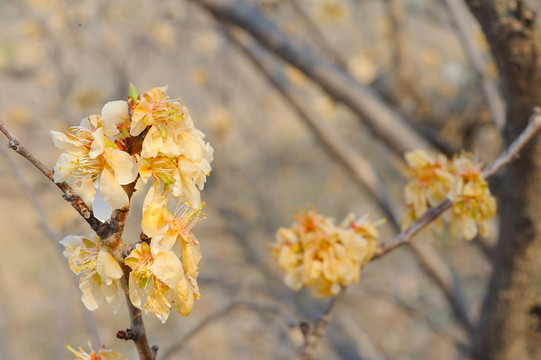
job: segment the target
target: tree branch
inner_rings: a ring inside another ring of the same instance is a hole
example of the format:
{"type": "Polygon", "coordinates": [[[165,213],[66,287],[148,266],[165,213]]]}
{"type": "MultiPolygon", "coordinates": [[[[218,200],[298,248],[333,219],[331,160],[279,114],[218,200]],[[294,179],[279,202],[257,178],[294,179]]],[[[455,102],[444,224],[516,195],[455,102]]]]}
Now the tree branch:
{"type": "Polygon", "coordinates": [[[131,302],[129,295],[129,288],[128,281],[131,270],[128,266],[122,263],[121,265],[124,275],[121,280],[130,316],[130,328],[125,331],[119,331],[117,334],[117,338],[127,340],[133,340],[138,352],[140,360],[155,360],[158,349],[157,345],[150,348],[142,318],[142,314],[141,310],[134,306],[131,302]]]}
{"type": "Polygon", "coordinates": [[[59,183],[55,183],[53,177],[53,171],[45,165],[31,152],[26,147],[18,138],[7,126],[1,119],[0,121],[0,131],[6,136],[9,141],[8,146],[10,148],[28,160],[62,191],[64,193],[63,198],[71,204],[98,235],[102,236],[107,229],[106,225],[93,216],[92,212],[80,197],[76,195],[66,182],[59,183]]]}
{"type": "MultiPolygon", "coordinates": [[[[523,131],[494,162],[483,170],[483,177],[488,178],[497,172],[506,165],[518,157],[520,151],[537,132],[541,127],[541,112],[539,108],[535,108],[526,128],[523,131]]],[[[451,201],[447,200],[439,205],[428,210],[424,215],[405,230],[400,233],[391,240],[389,244],[380,246],[373,258],[372,261],[377,259],[391,252],[401,246],[409,243],[413,236],[431,222],[452,205],[451,201]]]]}
{"type": "Polygon", "coordinates": [[[449,15],[457,31],[460,40],[464,48],[466,54],[471,64],[481,83],[481,87],[490,110],[492,119],[495,125],[501,130],[505,122],[505,104],[496,86],[495,81],[491,79],[487,72],[487,67],[482,55],[478,47],[474,41],[472,26],[470,19],[470,14],[462,0],[444,0],[445,5],[449,11],[449,15]]]}
{"type": "Polygon", "coordinates": [[[165,360],[170,358],[181,350],[185,344],[202,331],[209,325],[214,322],[219,320],[228,315],[233,311],[242,308],[250,309],[260,313],[266,312],[278,315],[286,321],[288,327],[296,327],[299,322],[280,307],[273,304],[269,304],[246,301],[235,301],[224,308],[216,311],[208,316],[200,322],[191,330],[186,334],[175,344],[166,351],[161,359],[161,360],[165,360]]]}
{"type": "Polygon", "coordinates": [[[291,36],[285,34],[271,22],[260,14],[256,9],[239,1],[227,0],[211,0],[197,1],[191,0],[205,7],[215,18],[242,28],[260,42],[263,46],[303,72],[323,89],[328,94],[336,100],[344,104],[365,121],[367,127],[397,153],[402,153],[419,147],[428,148],[432,145],[423,137],[418,134],[401,116],[389,107],[368,88],[363,86],[357,82],[348,74],[331,63],[313,56],[308,48],[296,44],[291,40],[291,36]]]}
{"type": "Polygon", "coordinates": [[[305,343],[301,353],[301,360],[311,360],[315,358],[317,347],[325,332],[326,328],[331,321],[336,311],[338,305],[342,302],[345,295],[346,287],[342,287],[339,293],[333,298],[329,302],[327,306],[315,324],[313,329],[310,329],[308,325],[303,332],[305,336],[305,343]]]}
{"type": "MultiPolygon", "coordinates": [[[[280,67],[272,65],[264,51],[245,35],[238,32],[232,32],[226,27],[221,27],[227,37],[231,39],[262,73],[284,99],[317,136],[326,150],[340,162],[355,180],[367,190],[368,194],[376,203],[397,233],[400,232],[399,224],[387,197],[387,193],[382,182],[370,163],[360,155],[352,150],[336,132],[332,127],[319,120],[320,117],[302,103],[294,93],[292,87],[284,77],[280,67]]],[[[471,323],[459,283],[449,267],[429,245],[410,243],[411,249],[416,257],[422,269],[435,283],[442,291],[450,303],[451,309],[460,323],[468,331],[472,330],[471,323]]]]}

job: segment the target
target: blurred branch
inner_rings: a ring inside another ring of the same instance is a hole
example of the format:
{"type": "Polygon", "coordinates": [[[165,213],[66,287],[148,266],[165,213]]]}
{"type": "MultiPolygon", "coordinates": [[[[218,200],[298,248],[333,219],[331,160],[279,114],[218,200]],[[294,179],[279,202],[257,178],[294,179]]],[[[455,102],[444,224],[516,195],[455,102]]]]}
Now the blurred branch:
{"type": "Polygon", "coordinates": [[[392,210],[386,190],[372,166],[364,157],[357,152],[353,151],[331,125],[321,120],[321,116],[315,114],[311,108],[304,105],[294,93],[290,84],[284,77],[282,70],[278,67],[272,65],[264,51],[255,43],[241,34],[233,33],[226,27],[221,27],[224,32],[264,76],[275,89],[319,139],[329,153],[341,163],[354,179],[366,189],[370,197],[376,202],[390,222],[399,227],[392,210]]]}
{"type": "Polygon", "coordinates": [[[288,327],[296,327],[299,322],[286,311],[282,307],[268,303],[261,303],[249,301],[235,301],[229,305],[211,314],[200,322],[191,330],[186,334],[175,344],[166,351],[161,359],[161,360],[165,360],[170,358],[181,350],[192,338],[196,336],[208,326],[213,323],[220,320],[235,310],[242,308],[250,309],[260,314],[263,313],[270,313],[276,315],[285,320],[288,327]]]}
{"type": "Polygon", "coordinates": [[[107,225],[103,223],[93,216],[92,212],[80,197],[76,195],[66,182],[59,183],[55,183],[53,177],[53,171],[45,165],[32,153],[25,146],[18,138],[7,126],[1,119],[0,122],[0,131],[6,136],[9,141],[8,146],[10,148],[28,160],[62,191],[64,194],[63,198],[71,204],[98,235],[103,234],[107,227],[107,225]]]}
{"type": "MultiPolygon", "coordinates": [[[[60,235],[53,227],[48,219],[44,209],[39,201],[36,193],[27,180],[17,163],[12,160],[4,148],[0,146],[0,154],[6,159],[9,169],[16,181],[21,187],[28,197],[32,205],[38,214],[41,226],[49,238],[55,242],[55,245],[60,252],[63,252],[58,242],[60,239],[60,235]]],[[[101,339],[95,317],[94,317],[93,313],[84,308],[83,314],[90,333],[95,343],[102,344],[101,339]]],[[[78,285],[77,281],[72,283],[78,285]]],[[[64,350],[64,344],[61,349],[64,350]]]]}
{"type": "Polygon", "coordinates": [[[400,80],[407,76],[405,63],[406,59],[405,39],[403,25],[404,11],[401,2],[403,0],[386,0],[387,6],[387,12],[390,24],[391,36],[395,47],[394,56],[394,66],[400,80]]]}
{"type": "Polygon", "coordinates": [[[364,120],[367,127],[397,153],[401,153],[416,148],[427,148],[432,145],[419,134],[396,112],[381,100],[369,89],[356,82],[351,76],[331,63],[313,56],[308,48],[296,44],[274,24],[264,17],[254,8],[239,1],[227,0],[207,0],[195,3],[203,6],[214,16],[225,23],[230,23],[244,29],[270,51],[278,55],[284,60],[299,69],[315,82],[328,94],[336,100],[343,103],[364,120]]]}
{"type": "Polygon", "coordinates": [[[365,284],[362,284],[362,292],[367,292],[371,295],[388,302],[392,304],[399,309],[403,311],[403,313],[409,317],[420,319],[436,334],[442,338],[448,341],[450,338],[452,342],[459,343],[458,337],[447,330],[445,330],[436,324],[425,312],[418,309],[410,304],[404,299],[394,294],[379,288],[365,284]]]}
{"type": "Polygon", "coordinates": [[[56,246],[61,249],[58,243],[60,239],[60,235],[53,227],[47,217],[43,208],[38,200],[37,196],[33,188],[28,182],[26,176],[22,172],[20,168],[9,156],[6,150],[2,146],[0,149],[0,154],[4,157],[8,164],[9,169],[17,183],[20,185],[24,192],[28,197],[31,203],[38,215],[41,226],[49,238],[54,241],[56,246]]]}
{"type": "MultiPolygon", "coordinates": [[[[337,327],[345,333],[341,337],[350,338],[350,342],[354,344],[358,351],[362,356],[359,360],[365,359],[376,360],[385,360],[386,358],[370,339],[368,335],[357,321],[349,314],[341,316],[337,318],[339,324],[337,327]]],[[[332,340],[333,336],[333,332],[329,331],[328,337],[332,340]]],[[[353,360],[348,357],[347,360],[353,360]]]]}
{"type": "MultiPolygon", "coordinates": [[[[541,127],[541,112],[540,108],[535,108],[526,128],[523,131],[494,162],[483,170],[483,177],[488,178],[494,174],[507,164],[516,159],[519,155],[520,151],[537,132],[541,127]]],[[[447,199],[439,205],[428,210],[421,218],[416,221],[408,228],[392,239],[389,245],[382,245],[372,259],[374,260],[389,253],[402,245],[410,243],[411,238],[453,204],[447,199]]]]}
{"type": "MultiPolygon", "coordinates": [[[[382,182],[369,162],[360,155],[352,150],[336,132],[332,127],[323,122],[295,96],[289,84],[278,67],[272,66],[261,49],[245,36],[236,32],[231,33],[227,27],[221,28],[229,38],[235,43],[260,71],[265,75],[267,79],[318,137],[328,152],[340,161],[357,182],[366,189],[369,195],[383,212],[396,232],[400,231],[397,219],[387,198],[387,193],[382,182]]],[[[471,324],[460,286],[448,265],[428,245],[411,243],[411,248],[424,272],[439,286],[448,300],[455,315],[460,322],[467,330],[471,332],[471,324]]]]}
{"type": "Polygon", "coordinates": [[[343,68],[347,68],[347,64],[345,60],[338,51],[334,47],[326,38],[324,34],[317,25],[300,5],[298,0],[288,0],[292,8],[306,26],[311,37],[314,38],[316,43],[323,52],[329,57],[331,61],[343,68]]]}
{"type": "Polygon", "coordinates": [[[338,305],[342,302],[345,295],[346,288],[342,287],[339,293],[334,298],[330,300],[327,306],[317,321],[312,329],[308,326],[301,328],[305,337],[305,343],[300,358],[303,360],[310,360],[315,358],[317,347],[325,332],[326,328],[332,319],[338,305]]]}
{"type": "Polygon", "coordinates": [[[493,239],[491,235],[488,239],[484,238],[479,235],[477,235],[473,240],[478,246],[489,262],[493,262],[494,260],[494,244],[496,240],[496,236],[493,239]]]}
{"type": "Polygon", "coordinates": [[[491,113],[492,120],[499,130],[503,129],[505,118],[505,105],[494,80],[490,78],[485,61],[479,48],[475,43],[470,15],[470,14],[463,0],[443,0],[449,12],[449,15],[457,31],[467,56],[472,66],[480,81],[484,95],[491,113]]]}
{"type": "Polygon", "coordinates": [[[439,287],[447,299],[453,313],[459,324],[471,335],[473,328],[469,313],[468,308],[460,282],[450,266],[446,263],[432,247],[418,242],[410,242],[410,248],[414,251],[418,261],[424,271],[439,287]]]}
{"type": "MultiPolygon", "coordinates": [[[[130,269],[125,265],[122,262],[128,251],[131,247],[122,241],[122,236],[126,219],[129,212],[129,205],[123,208],[114,211],[109,221],[105,223],[100,222],[92,213],[82,199],[74,193],[67,183],[55,183],[53,176],[53,171],[41,162],[36,156],[32,154],[7,126],[0,119],[0,130],[8,138],[9,142],[8,146],[32,163],[36,167],[51,181],[56,184],[64,193],[64,199],[68,200],[71,204],[85,219],[101,239],[101,241],[110,247],[115,257],[120,263],[123,269],[124,273],[123,283],[130,315],[131,323],[131,330],[134,334],[134,341],[139,352],[140,360],[152,360],[155,356],[155,351],[151,350],[148,343],[141,315],[141,311],[133,306],[129,298],[128,281],[130,269]]],[[[136,181],[123,187],[130,199],[133,194],[136,181]]]]}

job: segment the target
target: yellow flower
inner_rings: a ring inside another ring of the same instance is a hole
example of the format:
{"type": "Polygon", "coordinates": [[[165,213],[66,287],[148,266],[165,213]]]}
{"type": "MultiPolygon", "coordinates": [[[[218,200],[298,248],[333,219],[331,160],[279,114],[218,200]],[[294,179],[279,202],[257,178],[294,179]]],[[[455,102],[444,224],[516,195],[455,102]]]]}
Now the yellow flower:
{"type": "Polygon", "coordinates": [[[487,181],[482,175],[481,164],[473,160],[473,155],[465,152],[452,160],[450,167],[455,176],[452,188],[448,197],[453,202],[453,206],[451,222],[451,233],[456,237],[463,237],[469,240],[473,239],[478,233],[485,238],[488,234],[488,219],[494,216],[496,212],[496,201],[490,192],[487,181]]]}
{"type": "Polygon", "coordinates": [[[429,207],[436,206],[448,199],[452,202],[451,233],[456,237],[464,237],[468,240],[473,239],[479,232],[483,237],[488,235],[488,219],[496,214],[496,202],[491,194],[487,183],[482,174],[482,164],[476,161],[472,154],[465,152],[449,161],[444,155],[432,156],[422,150],[417,150],[405,154],[412,178],[405,188],[404,195],[408,212],[402,223],[402,228],[406,227],[425,213],[429,207]]]}
{"type": "Polygon", "coordinates": [[[165,155],[178,156],[182,154],[182,150],[179,145],[177,138],[184,127],[192,125],[189,121],[184,121],[184,109],[178,101],[171,101],[165,94],[167,87],[158,87],[150,90],[144,94],[133,110],[130,134],[135,137],[144,131],[149,126],[148,132],[145,136],[141,156],[146,158],[158,156],[158,151],[165,155]]]}
{"type": "Polygon", "coordinates": [[[166,208],[167,198],[157,188],[154,184],[150,189],[143,207],[143,211],[142,228],[144,233],[152,239],[151,248],[153,254],[163,251],[167,251],[171,249],[177,241],[191,242],[198,246],[199,244],[191,230],[195,225],[205,214],[201,212],[203,204],[199,207],[193,207],[186,203],[179,202],[173,214],[166,208]]]}
{"type": "Polygon", "coordinates": [[[125,360],[126,356],[113,350],[107,349],[104,346],[96,352],[90,343],[88,343],[90,349],[90,353],[85,352],[80,346],[77,351],[68,345],[67,348],[69,350],[75,355],[75,360],[125,360]]]}
{"type": "Polygon", "coordinates": [[[292,290],[298,290],[304,285],[309,287],[315,297],[334,296],[338,294],[342,286],[347,286],[354,282],[358,282],[361,268],[370,260],[374,252],[376,244],[375,238],[378,234],[375,224],[368,222],[366,218],[355,220],[351,214],[339,227],[335,225],[333,219],[319,214],[314,210],[300,212],[291,228],[280,228],[276,235],[276,241],[271,248],[271,253],[286,274],[284,281],[292,290]]]}
{"type": "Polygon", "coordinates": [[[151,178],[160,183],[165,190],[172,189],[172,195],[176,197],[182,196],[184,201],[192,203],[196,207],[200,206],[200,192],[203,188],[211,168],[210,164],[213,159],[213,148],[204,141],[205,135],[195,127],[188,110],[177,101],[170,100],[165,94],[166,87],[152,89],[143,95],[141,100],[132,104],[133,110],[131,129],[130,131],[133,136],[140,135],[148,126],[148,132],[144,137],[141,154],[137,160],[142,181],[146,183],[151,178]]]}
{"type": "Polygon", "coordinates": [[[101,220],[107,220],[112,209],[118,209],[128,204],[129,200],[127,195],[121,185],[125,185],[135,181],[137,174],[137,165],[131,155],[117,148],[115,144],[104,136],[104,128],[100,127],[94,131],[85,127],[72,127],[65,133],[50,131],[56,147],[64,151],[60,156],[55,167],[53,176],[55,182],[68,182],[79,195],[88,203],[92,203],[95,215],[101,220]],[[100,197],[96,197],[96,188],[98,188],[100,197]]]}
{"type": "Polygon", "coordinates": [[[98,308],[104,299],[112,305],[114,312],[117,312],[120,306],[121,293],[122,293],[119,281],[123,274],[120,266],[116,261],[106,246],[101,244],[100,238],[96,236],[91,239],[86,238],[82,236],[67,236],[60,243],[65,247],[64,254],[68,259],[70,269],[77,275],[81,274],[82,276],[79,281],[79,286],[82,292],[82,300],[85,306],[90,310],[94,310],[98,308]]]}
{"type": "Polygon", "coordinates": [[[429,155],[425,150],[416,150],[405,154],[406,161],[408,164],[410,172],[412,178],[405,188],[404,193],[405,202],[412,205],[414,212],[416,218],[420,217],[427,211],[428,207],[437,206],[446,199],[453,181],[453,177],[448,168],[448,161],[446,157],[441,154],[436,157],[429,155]]]}
{"type": "Polygon", "coordinates": [[[200,296],[198,289],[191,286],[184,275],[184,269],[180,260],[172,251],[166,251],[153,255],[147,243],[138,244],[125,261],[125,263],[132,269],[129,280],[129,297],[133,305],[140,309],[144,309],[146,314],[151,313],[155,314],[162,323],[165,323],[172,307],[170,302],[172,302],[175,309],[180,313],[185,316],[189,314],[193,305],[193,299],[200,296]],[[192,301],[188,309],[182,308],[182,303],[192,301]]]}

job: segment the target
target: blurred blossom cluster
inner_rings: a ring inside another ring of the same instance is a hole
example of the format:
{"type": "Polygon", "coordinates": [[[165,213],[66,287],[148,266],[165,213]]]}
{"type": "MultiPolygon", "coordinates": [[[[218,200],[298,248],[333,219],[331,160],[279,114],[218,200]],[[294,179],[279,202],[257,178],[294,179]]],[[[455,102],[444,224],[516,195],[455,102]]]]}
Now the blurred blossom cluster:
{"type": "Polygon", "coordinates": [[[376,245],[376,239],[378,235],[377,224],[370,222],[366,216],[356,220],[353,215],[349,215],[338,227],[332,218],[317,213],[315,209],[302,211],[297,215],[294,223],[288,228],[280,228],[276,234],[276,240],[270,250],[281,269],[286,272],[284,282],[293,290],[299,290],[303,285],[309,287],[313,295],[318,298],[337,295],[342,287],[359,281],[361,267],[367,263],[373,256],[376,245]]]}
{"type": "Polygon", "coordinates": [[[416,150],[405,154],[405,158],[408,165],[411,179],[404,189],[404,196],[408,212],[402,222],[402,227],[405,228],[425,214],[429,207],[434,207],[446,200],[452,201],[452,214],[450,227],[452,235],[456,237],[463,237],[469,240],[473,239],[478,233],[482,236],[488,236],[488,219],[494,216],[496,212],[496,202],[490,191],[488,184],[482,173],[482,164],[476,161],[471,153],[464,152],[450,160],[443,155],[432,155],[423,150],[416,150]]]}
{"type": "Polygon", "coordinates": [[[80,346],[77,351],[70,346],[66,346],[75,356],[75,360],[125,360],[126,356],[113,350],[107,349],[104,347],[100,348],[99,351],[95,351],[89,342],[90,353],[85,352],[80,346]]]}
{"type": "MultiPolygon", "coordinates": [[[[128,101],[112,101],[103,106],[101,115],[93,115],[83,119],[80,125],[64,132],[50,131],[55,145],[63,151],[54,169],[54,182],[67,182],[72,188],[92,208],[94,216],[103,221],[108,220],[116,209],[128,209],[134,189],[144,190],[144,184],[152,183],[144,201],[142,218],[143,242],[137,244],[124,261],[131,269],[129,281],[129,297],[134,306],[156,315],[164,323],[172,308],[185,317],[190,313],[194,302],[200,295],[196,279],[201,255],[198,241],[190,230],[202,218],[200,193],[211,170],[210,163],[213,158],[213,148],[203,140],[205,135],[195,127],[187,108],[166,96],[166,87],[154,88],[139,96],[132,84],[128,101]],[[173,213],[167,207],[171,200],[178,205],[173,213]]],[[[72,271],[82,276],[80,282],[83,302],[90,311],[96,309],[104,299],[113,305],[115,312],[120,307],[120,281],[123,273],[113,250],[103,244],[97,235],[91,240],[82,236],[68,236],[62,242],[72,271]]]]}

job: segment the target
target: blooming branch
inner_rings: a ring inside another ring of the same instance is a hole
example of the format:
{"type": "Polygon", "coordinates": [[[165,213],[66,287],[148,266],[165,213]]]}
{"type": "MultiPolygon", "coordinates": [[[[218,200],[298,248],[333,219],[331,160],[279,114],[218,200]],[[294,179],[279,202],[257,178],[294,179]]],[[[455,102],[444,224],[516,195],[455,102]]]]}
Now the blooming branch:
{"type": "MultiPolygon", "coordinates": [[[[519,156],[519,152],[538,131],[541,127],[541,109],[537,107],[534,109],[527,126],[522,132],[496,160],[482,171],[482,175],[486,178],[488,178],[497,172],[507,164],[515,159],[519,156]]],[[[408,228],[397,235],[392,239],[388,245],[381,245],[377,250],[371,260],[372,261],[389,253],[397,248],[410,242],[414,235],[415,235],[427,225],[433,221],[447,209],[452,206],[451,200],[445,200],[438,205],[429,209],[416,221],[411,224],[408,228]]]]}

